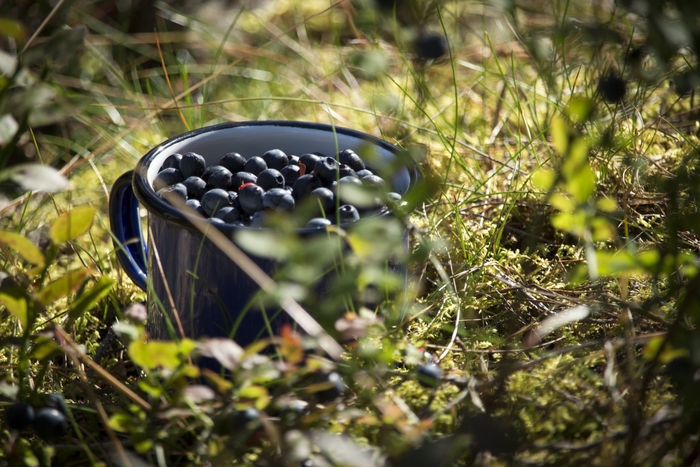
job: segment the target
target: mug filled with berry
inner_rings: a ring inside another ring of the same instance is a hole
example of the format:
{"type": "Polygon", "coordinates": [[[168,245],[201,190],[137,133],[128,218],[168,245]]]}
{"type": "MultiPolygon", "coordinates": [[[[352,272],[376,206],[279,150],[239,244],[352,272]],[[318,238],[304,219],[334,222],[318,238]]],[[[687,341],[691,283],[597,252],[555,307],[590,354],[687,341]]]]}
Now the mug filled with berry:
{"type": "MultiPolygon", "coordinates": [[[[269,315],[255,307],[251,300],[259,290],[258,285],[234,262],[227,258],[202,230],[202,220],[236,244],[237,233],[275,229],[275,220],[285,216],[294,223],[294,232],[302,239],[336,230],[351,230],[365,220],[390,216],[420,176],[417,167],[404,161],[404,154],[388,142],[358,131],[323,124],[288,121],[266,121],[222,124],[199,129],[171,138],[150,151],[139,161],[135,169],[124,174],[113,185],[110,197],[110,218],[118,259],[128,276],[149,295],[147,329],[152,337],[159,339],[173,337],[175,323],[187,337],[230,337],[245,346],[270,333],[276,333],[282,324],[290,321],[283,312],[269,315]],[[148,214],[146,236],[140,213],[143,208],[148,214]]],[[[251,255],[251,260],[272,277],[280,266],[277,260],[251,255]]]]}

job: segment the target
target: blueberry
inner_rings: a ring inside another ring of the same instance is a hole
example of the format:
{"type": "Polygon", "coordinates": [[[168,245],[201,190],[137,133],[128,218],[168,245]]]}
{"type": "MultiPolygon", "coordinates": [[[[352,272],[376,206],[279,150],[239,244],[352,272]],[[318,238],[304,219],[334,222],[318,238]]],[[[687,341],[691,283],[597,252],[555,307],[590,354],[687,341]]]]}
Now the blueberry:
{"type": "Polygon", "coordinates": [[[179,163],[183,156],[181,155],[183,154],[175,153],[166,158],[166,159],[161,166],[159,171],[161,171],[168,168],[178,168],[179,170],[179,163]]]}
{"type": "Polygon", "coordinates": [[[442,376],[442,372],[441,368],[437,365],[431,362],[417,366],[417,379],[420,385],[424,387],[430,388],[434,388],[439,386],[441,382],[442,376]]]}
{"type": "Polygon", "coordinates": [[[240,205],[244,213],[251,215],[263,209],[263,201],[264,191],[260,186],[253,184],[247,184],[239,192],[239,198],[240,205]]]}
{"type": "Polygon", "coordinates": [[[181,160],[179,165],[180,171],[185,179],[191,176],[196,176],[200,177],[204,172],[206,168],[206,162],[204,158],[200,155],[193,152],[189,152],[184,154],[181,160]]]}
{"type": "Polygon", "coordinates": [[[233,180],[233,174],[226,168],[222,166],[219,166],[220,168],[213,172],[209,178],[207,182],[207,188],[218,188],[222,189],[227,190],[231,187],[233,180]]]}
{"type": "Polygon", "coordinates": [[[396,203],[401,201],[402,199],[402,195],[396,192],[387,192],[386,195],[388,201],[396,203]]]}
{"type": "Polygon", "coordinates": [[[314,167],[313,173],[324,183],[331,183],[332,181],[337,179],[338,171],[338,163],[335,158],[326,157],[319,160],[314,167]]]}
{"type": "Polygon", "coordinates": [[[246,159],[238,153],[232,152],[224,155],[221,159],[219,163],[222,166],[226,168],[233,174],[244,170],[246,159]]]}
{"type": "Polygon", "coordinates": [[[303,164],[306,168],[305,170],[305,174],[310,174],[313,170],[316,164],[320,158],[317,154],[307,153],[299,156],[299,164],[303,164]]]}
{"type": "Polygon", "coordinates": [[[275,169],[279,171],[288,165],[289,161],[288,156],[282,150],[278,149],[271,149],[263,154],[261,157],[266,163],[268,168],[275,169]]]}
{"type": "Polygon", "coordinates": [[[288,165],[298,166],[299,164],[299,156],[294,155],[290,155],[289,157],[288,155],[288,165]]]}
{"type": "Polygon", "coordinates": [[[26,428],[34,422],[35,416],[34,410],[30,404],[23,402],[18,402],[5,407],[5,422],[10,429],[17,430],[22,430],[26,428]]]}
{"type": "Polygon", "coordinates": [[[331,225],[331,222],[327,219],[319,217],[315,217],[308,221],[305,227],[308,228],[312,228],[316,229],[325,228],[331,225]]]}
{"type": "Polygon", "coordinates": [[[203,209],[199,200],[197,199],[188,199],[186,203],[186,205],[198,212],[201,215],[206,217],[207,215],[205,211],[203,209]]]}
{"type": "Polygon", "coordinates": [[[238,192],[241,186],[247,183],[257,183],[257,176],[252,174],[248,172],[243,171],[237,173],[234,177],[232,182],[231,189],[238,192]]]}
{"type": "Polygon", "coordinates": [[[357,172],[366,168],[364,163],[360,157],[351,149],[345,149],[338,154],[338,159],[340,163],[349,166],[353,170],[357,172]]]}
{"type": "Polygon", "coordinates": [[[356,171],[356,173],[357,177],[361,179],[365,177],[365,176],[374,175],[372,171],[368,169],[361,169],[363,170],[356,171]]]}
{"type": "MultiPolygon", "coordinates": [[[[236,209],[231,206],[225,206],[225,207],[218,209],[212,217],[214,217],[223,220],[226,216],[228,214],[232,211],[236,211],[234,210],[236,209]]],[[[239,217],[240,219],[240,213],[238,213],[239,217]]],[[[237,220],[239,219],[234,219],[237,220]]]]}
{"type": "Polygon", "coordinates": [[[301,417],[307,412],[308,403],[300,400],[292,400],[280,408],[278,416],[279,416],[280,422],[283,426],[290,427],[296,425],[301,417]]]}
{"type": "Polygon", "coordinates": [[[231,206],[232,202],[228,192],[222,189],[215,188],[205,193],[200,200],[201,205],[207,216],[211,216],[218,210],[224,207],[231,206]]]}
{"type": "Polygon", "coordinates": [[[289,192],[289,191],[282,188],[274,188],[265,192],[263,198],[263,207],[266,209],[285,211],[292,211],[295,206],[295,201],[293,197],[289,192]]]}
{"type": "Polygon", "coordinates": [[[281,170],[280,173],[284,176],[285,184],[289,186],[293,186],[300,176],[300,167],[297,165],[293,165],[291,164],[281,170]]]}
{"type": "Polygon", "coordinates": [[[314,384],[319,386],[319,390],[314,392],[319,402],[324,403],[331,402],[343,396],[345,389],[344,381],[338,373],[334,372],[330,372],[330,373],[318,375],[314,380],[314,384]]]}
{"type": "Polygon", "coordinates": [[[254,156],[247,160],[244,167],[244,171],[252,174],[256,176],[260,174],[263,171],[268,168],[265,160],[258,156],[254,156]]]}
{"type": "Polygon", "coordinates": [[[361,179],[363,185],[375,190],[382,190],[386,188],[386,183],[383,178],[376,175],[368,175],[361,179]]]}
{"type": "Polygon", "coordinates": [[[597,88],[603,99],[605,101],[609,103],[617,103],[622,101],[626,95],[627,87],[625,80],[614,73],[611,73],[600,78],[598,84],[597,88]]]}
{"type": "Polygon", "coordinates": [[[338,210],[338,217],[341,223],[352,222],[356,221],[360,219],[360,215],[358,211],[354,206],[350,205],[341,205],[338,210]]]}
{"type": "Polygon", "coordinates": [[[345,164],[340,164],[338,170],[339,174],[339,178],[348,177],[346,176],[358,178],[357,177],[357,175],[355,171],[347,165],[345,164]]]}
{"type": "Polygon", "coordinates": [[[185,179],[180,171],[176,168],[167,168],[158,173],[153,183],[153,188],[157,191],[168,186],[173,185],[177,183],[181,183],[185,179]]]}
{"type": "Polygon", "coordinates": [[[200,177],[200,178],[206,182],[207,182],[212,173],[218,170],[219,165],[215,165],[217,166],[208,166],[200,177]]]}
{"type": "Polygon", "coordinates": [[[36,434],[43,440],[49,443],[55,442],[67,434],[68,428],[68,424],[64,415],[57,409],[50,407],[43,407],[36,411],[34,424],[36,434]]]}
{"type": "Polygon", "coordinates": [[[212,224],[219,225],[223,225],[227,224],[221,219],[216,217],[212,217],[207,220],[212,224]]]}
{"type": "Polygon", "coordinates": [[[281,172],[273,168],[269,168],[259,173],[256,184],[265,190],[269,190],[275,188],[282,188],[285,184],[285,179],[281,172]]]}
{"type": "Polygon", "coordinates": [[[254,213],[251,217],[250,226],[258,228],[265,226],[269,215],[267,211],[262,210],[254,213]]]}
{"type": "Polygon", "coordinates": [[[172,194],[176,195],[181,198],[183,202],[187,200],[187,189],[183,183],[177,183],[175,184],[161,189],[155,194],[159,197],[169,202],[168,196],[167,195],[172,193],[172,194]]]}
{"type": "Polygon", "coordinates": [[[200,199],[203,194],[207,191],[207,185],[205,181],[201,178],[194,176],[192,176],[183,181],[182,184],[186,187],[188,199],[200,199]]]}
{"type": "Polygon", "coordinates": [[[448,46],[443,34],[427,33],[418,37],[413,44],[416,56],[421,59],[438,59],[444,56],[448,53],[448,46]]]}
{"type": "Polygon", "coordinates": [[[55,408],[65,416],[69,415],[68,414],[67,408],[64,397],[60,394],[56,393],[50,393],[45,395],[45,405],[48,407],[55,408]]]}
{"type": "Polygon", "coordinates": [[[221,218],[225,223],[232,224],[242,220],[243,216],[239,210],[234,207],[229,208],[222,208],[226,210],[222,217],[218,215],[222,210],[217,211],[217,217],[221,218]]]}
{"type": "Polygon", "coordinates": [[[327,188],[322,187],[316,189],[311,192],[310,197],[313,199],[317,200],[317,205],[320,205],[320,208],[326,216],[331,213],[335,210],[335,197],[332,191],[327,188]]]}
{"type": "Polygon", "coordinates": [[[358,178],[348,176],[350,177],[344,177],[339,180],[337,185],[333,191],[339,196],[342,203],[346,203],[351,201],[352,192],[350,188],[345,188],[349,185],[351,185],[359,187],[363,187],[363,182],[358,178]]]}
{"type": "Polygon", "coordinates": [[[293,186],[293,194],[294,198],[298,200],[310,194],[313,190],[322,186],[322,182],[318,177],[313,174],[305,174],[296,181],[293,186]]]}

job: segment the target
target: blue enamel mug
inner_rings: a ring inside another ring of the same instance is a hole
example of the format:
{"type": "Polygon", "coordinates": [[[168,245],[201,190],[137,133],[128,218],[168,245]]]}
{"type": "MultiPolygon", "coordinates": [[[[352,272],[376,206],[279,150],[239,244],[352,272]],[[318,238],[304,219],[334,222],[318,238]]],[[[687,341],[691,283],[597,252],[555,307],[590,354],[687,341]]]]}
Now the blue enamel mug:
{"type": "MultiPolygon", "coordinates": [[[[156,195],[153,182],[162,164],[171,154],[193,152],[203,155],[208,166],[218,164],[223,154],[236,151],[247,159],[274,148],[296,155],[312,152],[335,154],[340,150],[350,148],[361,154],[369,148],[383,161],[389,163],[401,155],[401,151],[387,142],[364,133],[339,127],[314,123],[289,121],[258,122],[227,123],[194,130],[169,139],[148,152],[138,163],[135,169],[123,174],[112,187],[109,205],[110,224],[114,235],[118,261],[135,284],[148,293],[148,311],[147,330],[154,339],[166,339],[180,334],[174,323],[178,322],[187,337],[196,339],[204,337],[228,337],[245,346],[266,335],[277,332],[282,324],[289,321],[284,313],[270,316],[250,308],[251,300],[259,290],[258,285],[232,261],[225,257],[217,246],[196,229],[183,213],[156,195]],[[148,238],[146,242],[142,227],[140,207],[148,211],[148,238]]],[[[392,177],[392,189],[404,195],[420,176],[416,166],[398,165],[392,177]]],[[[249,256],[264,271],[272,276],[278,265],[272,259],[249,256]]],[[[217,224],[216,228],[232,240],[237,229],[248,229],[252,227],[217,224]]],[[[300,235],[310,234],[309,229],[301,229],[300,235]]]]}

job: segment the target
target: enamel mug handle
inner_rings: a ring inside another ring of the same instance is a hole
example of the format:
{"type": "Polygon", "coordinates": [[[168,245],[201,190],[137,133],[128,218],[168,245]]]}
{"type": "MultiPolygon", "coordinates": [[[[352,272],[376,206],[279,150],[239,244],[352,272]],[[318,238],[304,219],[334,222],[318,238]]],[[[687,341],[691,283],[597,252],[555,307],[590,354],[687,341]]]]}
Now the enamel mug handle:
{"type": "Polygon", "coordinates": [[[116,180],[111,190],[109,202],[109,215],[117,259],[127,274],[136,285],[145,291],[147,290],[147,278],[146,269],[147,247],[144,240],[139,212],[139,203],[134,193],[132,184],[133,170],[125,173],[116,180]]]}

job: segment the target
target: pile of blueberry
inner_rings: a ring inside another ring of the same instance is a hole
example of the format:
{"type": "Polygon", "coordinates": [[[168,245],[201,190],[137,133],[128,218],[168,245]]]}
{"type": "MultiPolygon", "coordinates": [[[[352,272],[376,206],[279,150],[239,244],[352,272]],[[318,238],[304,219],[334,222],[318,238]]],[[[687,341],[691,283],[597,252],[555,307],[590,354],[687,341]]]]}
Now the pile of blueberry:
{"type": "Polygon", "coordinates": [[[204,157],[194,152],[170,155],[163,163],[152,185],[162,199],[168,192],[179,196],[187,205],[215,223],[261,227],[264,223],[265,217],[269,211],[293,211],[297,205],[309,199],[317,206],[316,215],[307,222],[306,227],[315,228],[324,227],[337,222],[345,224],[359,220],[362,215],[380,210],[386,207],[380,200],[380,196],[392,203],[401,201],[401,194],[388,192],[385,180],[368,169],[362,159],[352,149],[343,149],[335,158],[316,153],[308,153],[300,156],[288,155],[280,149],[272,149],[259,156],[254,156],[247,159],[235,152],[225,154],[217,165],[207,166],[204,157]],[[377,194],[376,201],[371,207],[354,205],[343,194],[353,190],[343,188],[352,184],[377,194]]]}
{"type": "Polygon", "coordinates": [[[16,402],[6,407],[4,415],[6,426],[12,430],[21,431],[33,427],[34,431],[39,438],[49,443],[53,443],[59,440],[66,435],[68,431],[67,410],[63,397],[59,394],[46,394],[44,398],[42,405],[36,408],[26,402],[16,402]]]}

